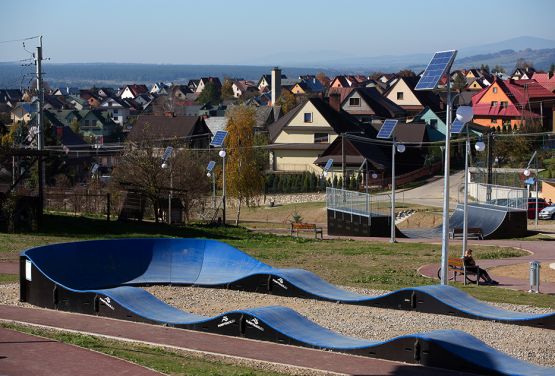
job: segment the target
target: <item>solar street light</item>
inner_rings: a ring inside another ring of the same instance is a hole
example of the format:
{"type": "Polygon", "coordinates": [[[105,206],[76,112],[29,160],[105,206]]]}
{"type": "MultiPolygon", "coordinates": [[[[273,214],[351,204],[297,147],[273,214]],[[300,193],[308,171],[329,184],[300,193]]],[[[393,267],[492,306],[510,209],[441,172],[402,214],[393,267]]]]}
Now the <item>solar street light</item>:
{"type": "Polygon", "coordinates": [[[171,220],[172,206],[171,206],[173,186],[173,172],[169,165],[169,160],[172,155],[174,150],[172,146],[167,146],[162,157],[162,161],[161,168],[164,169],[169,169],[170,171],[170,187],[168,197],[168,214],[167,223],[171,225],[171,220]]]}

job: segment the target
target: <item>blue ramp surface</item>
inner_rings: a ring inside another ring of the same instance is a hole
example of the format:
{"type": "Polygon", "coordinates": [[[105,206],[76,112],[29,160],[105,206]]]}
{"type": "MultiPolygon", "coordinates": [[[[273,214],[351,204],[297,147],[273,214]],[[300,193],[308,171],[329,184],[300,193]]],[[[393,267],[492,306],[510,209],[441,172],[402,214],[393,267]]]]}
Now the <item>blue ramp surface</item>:
{"type": "MultiPolygon", "coordinates": [[[[313,273],[300,269],[275,268],[259,261],[239,250],[223,242],[203,239],[121,239],[117,240],[101,240],[48,245],[27,250],[22,253],[22,261],[27,260],[46,277],[63,287],[78,290],[97,290],[123,286],[137,286],[153,284],[171,284],[229,288],[288,296],[311,298],[346,303],[454,315],[470,318],[555,329],[555,313],[536,315],[505,310],[493,307],[451,286],[435,285],[401,289],[381,296],[367,296],[347,291],[329,283],[313,273]]],[[[22,286],[27,282],[22,277],[22,286]]]]}

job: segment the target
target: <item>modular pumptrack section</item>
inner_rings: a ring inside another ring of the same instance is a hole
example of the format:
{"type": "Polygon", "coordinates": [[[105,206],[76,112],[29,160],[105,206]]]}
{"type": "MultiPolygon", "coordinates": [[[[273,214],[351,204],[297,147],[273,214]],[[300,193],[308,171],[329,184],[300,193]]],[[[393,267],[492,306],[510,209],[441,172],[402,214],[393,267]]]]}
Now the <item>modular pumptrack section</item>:
{"type": "Polygon", "coordinates": [[[537,366],[511,357],[490,347],[476,338],[461,331],[443,330],[399,336],[386,341],[372,341],[344,336],[322,327],[288,308],[276,306],[231,311],[214,317],[206,317],[182,311],[166,304],[138,286],[166,284],[227,288],[356,304],[446,314],[555,329],[555,314],[533,315],[497,309],[473,298],[455,288],[447,286],[426,286],[403,289],[377,297],[370,297],[349,292],[328,283],[312,273],[301,269],[280,269],[271,267],[224,243],[213,240],[197,239],[123,239],[119,240],[102,240],[56,244],[28,249],[20,255],[20,299],[25,302],[47,308],[171,326],[181,328],[328,350],[469,372],[487,374],[554,375],[555,369],[537,366]]]}
{"type": "MultiPolygon", "coordinates": [[[[472,203],[467,205],[468,213],[468,228],[481,228],[483,239],[502,239],[527,235],[527,211],[485,204],[472,203]]],[[[360,236],[389,237],[391,232],[390,216],[373,214],[370,218],[361,214],[343,212],[338,210],[328,209],[328,234],[340,236],[360,236]]],[[[396,236],[407,238],[440,238],[442,234],[442,225],[427,229],[396,229],[396,236]]],[[[454,211],[449,219],[449,230],[462,229],[464,225],[464,212],[462,204],[458,204],[454,211]]]]}

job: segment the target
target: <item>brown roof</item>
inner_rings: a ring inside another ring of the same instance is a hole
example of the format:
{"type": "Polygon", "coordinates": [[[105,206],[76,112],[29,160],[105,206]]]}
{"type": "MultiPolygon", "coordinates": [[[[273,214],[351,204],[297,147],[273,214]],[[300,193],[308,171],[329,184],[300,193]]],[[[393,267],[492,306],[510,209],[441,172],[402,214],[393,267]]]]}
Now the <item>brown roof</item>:
{"type": "Polygon", "coordinates": [[[277,137],[281,132],[302,109],[303,109],[307,102],[310,102],[316,109],[326,120],[336,133],[340,134],[344,132],[358,132],[362,131],[360,124],[354,117],[343,111],[337,112],[328,104],[319,98],[310,98],[296,107],[268,127],[271,142],[274,142],[277,137]]]}
{"type": "Polygon", "coordinates": [[[133,141],[138,140],[146,136],[151,136],[155,139],[159,140],[170,139],[182,139],[196,135],[200,137],[204,136],[208,137],[212,135],[203,118],[196,116],[177,116],[155,115],[139,115],[129,135],[129,140],[133,141]]]}

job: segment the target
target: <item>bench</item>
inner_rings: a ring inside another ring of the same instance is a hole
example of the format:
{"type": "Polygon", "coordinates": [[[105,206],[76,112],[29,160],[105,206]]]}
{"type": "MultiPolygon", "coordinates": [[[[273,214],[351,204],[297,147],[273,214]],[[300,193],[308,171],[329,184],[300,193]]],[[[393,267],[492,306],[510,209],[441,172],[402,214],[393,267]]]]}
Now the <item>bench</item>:
{"type": "MultiPolygon", "coordinates": [[[[464,258],[448,258],[448,270],[453,271],[454,273],[454,277],[449,279],[457,280],[457,275],[462,275],[464,284],[466,285],[467,278],[470,282],[478,284],[479,282],[479,276],[477,272],[467,270],[467,269],[464,263],[464,258]],[[476,276],[476,281],[472,280],[469,276],[476,276]]],[[[441,271],[441,267],[438,271],[438,275],[440,278],[441,271]]]]}
{"type": "MultiPolygon", "coordinates": [[[[477,227],[469,227],[467,230],[467,238],[470,239],[483,240],[483,236],[482,229],[477,227]]],[[[464,233],[463,228],[452,228],[449,233],[451,239],[462,238],[464,233]]]]}
{"type": "Polygon", "coordinates": [[[313,231],[316,239],[318,238],[318,234],[319,234],[321,239],[323,239],[323,230],[321,227],[317,227],[316,224],[302,223],[292,222],[294,223],[291,223],[290,235],[293,236],[293,232],[296,231],[296,235],[298,238],[299,234],[299,231],[313,231]]]}

